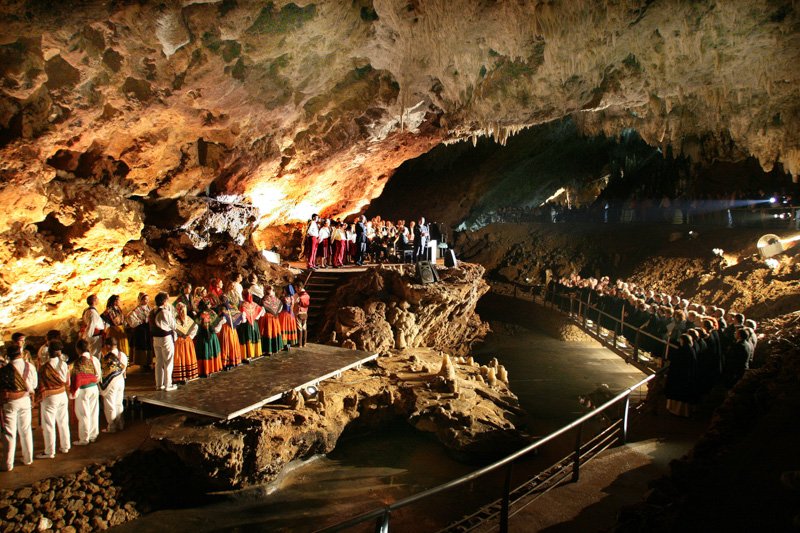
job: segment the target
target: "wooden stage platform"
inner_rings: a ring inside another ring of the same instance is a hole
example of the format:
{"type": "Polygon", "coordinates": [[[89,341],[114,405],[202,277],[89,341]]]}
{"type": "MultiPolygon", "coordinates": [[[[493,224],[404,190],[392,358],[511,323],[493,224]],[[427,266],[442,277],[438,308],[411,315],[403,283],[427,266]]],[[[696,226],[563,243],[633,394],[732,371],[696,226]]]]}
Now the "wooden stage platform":
{"type": "Polygon", "coordinates": [[[226,420],[231,419],[280,399],[285,393],[306,388],[377,358],[378,354],[310,343],[303,348],[293,348],[288,352],[281,352],[268,357],[263,357],[249,364],[245,364],[226,372],[219,372],[207,378],[200,378],[169,392],[162,391],[138,392],[135,397],[136,401],[226,420]]]}

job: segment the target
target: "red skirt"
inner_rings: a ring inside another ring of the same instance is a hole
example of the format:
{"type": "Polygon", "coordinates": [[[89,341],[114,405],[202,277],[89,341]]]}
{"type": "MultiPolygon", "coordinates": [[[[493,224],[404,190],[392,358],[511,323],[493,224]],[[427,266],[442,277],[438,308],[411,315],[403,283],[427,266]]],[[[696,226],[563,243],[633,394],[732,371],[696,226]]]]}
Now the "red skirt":
{"type": "Polygon", "coordinates": [[[219,336],[220,342],[222,363],[225,368],[231,368],[239,365],[242,361],[241,351],[237,331],[231,328],[226,321],[222,326],[219,336]]]}
{"type": "Polygon", "coordinates": [[[174,366],[172,380],[178,382],[187,382],[198,377],[198,365],[194,343],[193,339],[186,337],[176,339],[175,345],[174,366]]]}
{"type": "Polygon", "coordinates": [[[281,327],[281,331],[284,341],[288,344],[296,344],[298,338],[297,327],[297,323],[294,315],[287,311],[280,311],[278,318],[281,327]]]}

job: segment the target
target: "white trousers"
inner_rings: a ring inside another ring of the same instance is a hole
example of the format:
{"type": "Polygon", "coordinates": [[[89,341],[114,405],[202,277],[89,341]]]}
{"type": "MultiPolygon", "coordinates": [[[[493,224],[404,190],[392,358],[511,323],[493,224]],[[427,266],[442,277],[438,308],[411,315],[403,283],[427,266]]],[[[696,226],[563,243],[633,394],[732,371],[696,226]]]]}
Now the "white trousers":
{"type": "Polygon", "coordinates": [[[33,461],[33,439],[31,423],[31,403],[30,396],[10,401],[2,405],[2,433],[4,448],[4,465],[6,470],[13,469],[18,435],[21,447],[23,463],[28,464],[33,461]]]}
{"type": "Polygon", "coordinates": [[[76,393],[74,404],[75,414],[78,421],[78,430],[79,440],[85,443],[93,441],[97,438],[99,431],[99,397],[98,388],[96,385],[87,388],[79,389],[76,393]]]}
{"type": "Polygon", "coordinates": [[[153,342],[156,360],[155,371],[155,381],[156,389],[164,389],[172,386],[172,375],[174,363],[174,356],[175,350],[174,341],[172,336],[154,337],[153,342]]]}
{"type": "Polygon", "coordinates": [[[68,406],[68,399],[66,391],[43,399],[40,406],[41,420],[44,442],[44,453],[51,456],[55,455],[56,435],[56,430],[58,431],[59,441],[59,449],[63,452],[68,451],[71,445],[70,436],[68,406]]]}
{"type": "Polygon", "coordinates": [[[123,403],[125,384],[124,377],[120,375],[116,377],[102,393],[104,414],[107,424],[108,431],[113,432],[124,429],[123,403]]]}

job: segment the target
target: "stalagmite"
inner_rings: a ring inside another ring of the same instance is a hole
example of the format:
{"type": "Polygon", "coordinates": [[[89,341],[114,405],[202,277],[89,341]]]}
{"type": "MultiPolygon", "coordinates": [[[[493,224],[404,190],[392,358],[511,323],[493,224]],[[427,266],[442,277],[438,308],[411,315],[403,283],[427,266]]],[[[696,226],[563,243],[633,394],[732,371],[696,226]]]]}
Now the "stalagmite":
{"type": "Polygon", "coordinates": [[[456,374],[455,369],[448,354],[443,354],[442,359],[441,366],[438,375],[446,378],[452,380],[456,378],[456,374]]]}
{"type": "Polygon", "coordinates": [[[502,382],[508,385],[509,381],[508,373],[506,369],[503,365],[498,366],[497,374],[497,378],[502,382]]]}

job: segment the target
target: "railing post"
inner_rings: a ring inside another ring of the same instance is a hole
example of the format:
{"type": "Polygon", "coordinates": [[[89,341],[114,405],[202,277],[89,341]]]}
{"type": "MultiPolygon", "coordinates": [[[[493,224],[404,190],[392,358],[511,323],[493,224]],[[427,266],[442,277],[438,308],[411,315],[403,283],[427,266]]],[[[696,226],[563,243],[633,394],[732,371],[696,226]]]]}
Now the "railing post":
{"type": "Polygon", "coordinates": [[[639,347],[640,335],[641,331],[640,328],[637,328],[635,337],[634,341],[633,352],[633,357],[634,361],[638,363],[639,361],[639,347]]]}
{"type": "Polygon", "coordinates": [[[573,463],[572,481],[576,483],[579,479],[580,457],[580,453],[582,433],[582,428],[583,424],[579,424],[577,427],[576,436],[575,452],[573,463]]]}
{"type": "Polygon", "coordinates": [[[389,533],[389,514],[391,512],[387,509],[385,509],[383,514],[377,518],[376,524],[375,533],[389,533]]]}
{"type": "Polygon", "coordinates": [[[500,522],[499,533],[508,533],[509,523],[510,495],[513,462],[507,466],[502,500],[501,505],[500,522]]]}
{"type": "Polygon", "coordinates": [[[570,306],[569,315],[567,315],[571,318],[573,315],[574,296],[575,295],[570,294],[570,306]]]}
{"type": "Polygon", "coordinates": [[[623,410],[623,418],[622,436],[621,438],[623,446],[627,441],[628,421],[629,417],[630,397],[630,392],[625,398],[623,410]]]}

